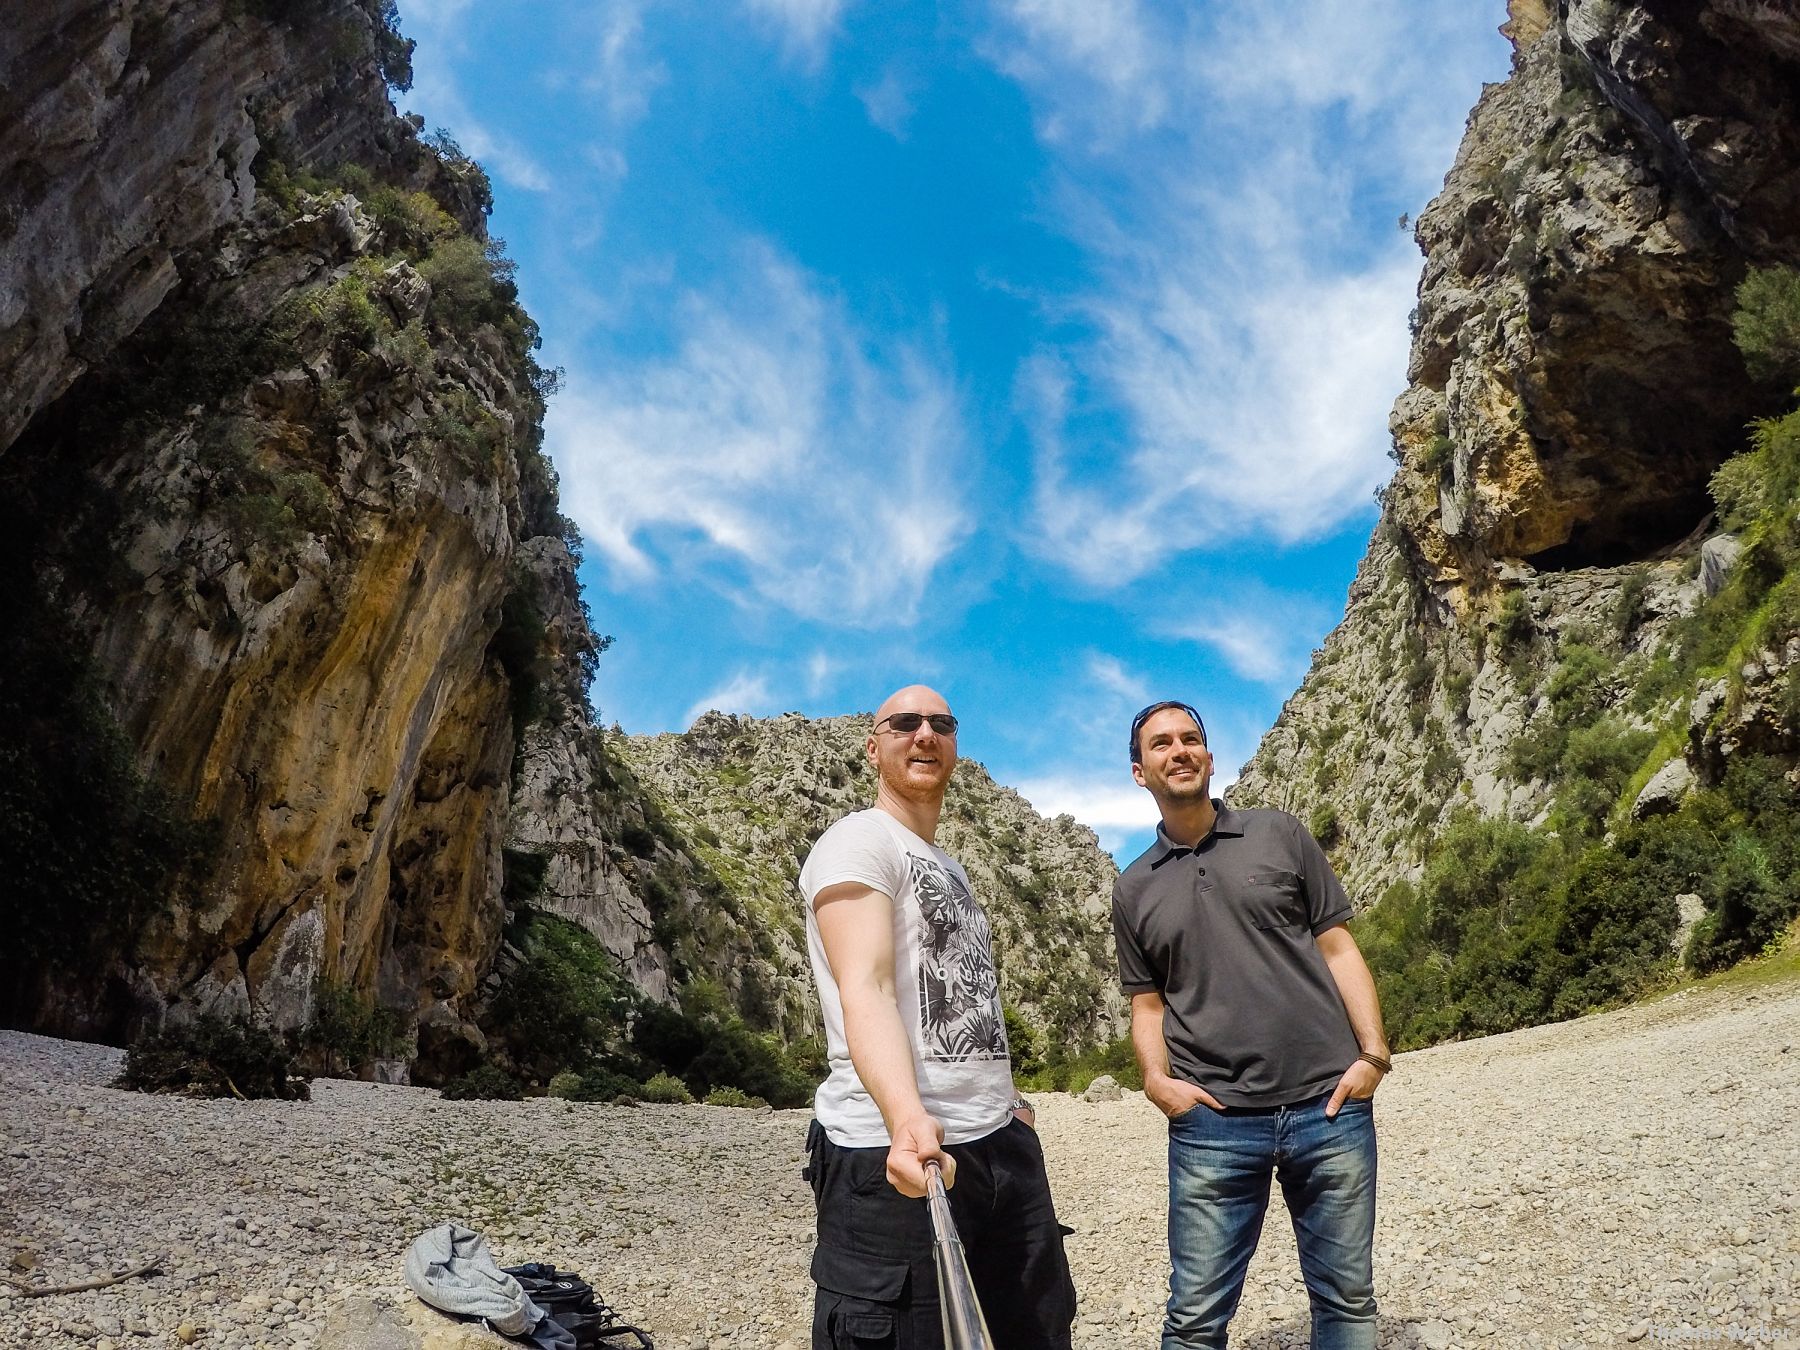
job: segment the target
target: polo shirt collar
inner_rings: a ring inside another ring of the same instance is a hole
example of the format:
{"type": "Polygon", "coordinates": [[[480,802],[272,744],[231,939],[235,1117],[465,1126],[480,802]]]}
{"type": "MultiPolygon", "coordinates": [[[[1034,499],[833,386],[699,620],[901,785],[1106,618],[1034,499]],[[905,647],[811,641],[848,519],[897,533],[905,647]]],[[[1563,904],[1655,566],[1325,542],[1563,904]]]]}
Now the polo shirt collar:
{"type": "Polygon", "coordinates": [[[1150,865],[1155,868],[1171,857],[1195,851],[1216,836],[1243,837],[1244,831],[1242,819],[1219,799],[1214,798],[1213,803],[1215,810],[1215,819],[1210,833],[1193,848],[1177,844],[1169,838],[1160,822],[1156,828],[1156,838],[1159,852],[1150,865]]]}

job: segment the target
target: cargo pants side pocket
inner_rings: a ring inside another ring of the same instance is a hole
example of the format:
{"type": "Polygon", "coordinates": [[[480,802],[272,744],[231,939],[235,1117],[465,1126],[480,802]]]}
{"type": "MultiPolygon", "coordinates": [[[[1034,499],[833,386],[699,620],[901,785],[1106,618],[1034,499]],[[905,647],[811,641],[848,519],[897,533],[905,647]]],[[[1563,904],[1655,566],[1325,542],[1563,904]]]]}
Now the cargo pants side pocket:
{"type": "Polygon", "coordinates": [[[831,1247],[816,1248],[810,1272],[817,1287],[812,1343],[815,1350],[914,1350],[915,1342],[910,1326],[912,1311],[906,1298],[909,1267],[905,1262],[885,1260],[831,1247]]]}

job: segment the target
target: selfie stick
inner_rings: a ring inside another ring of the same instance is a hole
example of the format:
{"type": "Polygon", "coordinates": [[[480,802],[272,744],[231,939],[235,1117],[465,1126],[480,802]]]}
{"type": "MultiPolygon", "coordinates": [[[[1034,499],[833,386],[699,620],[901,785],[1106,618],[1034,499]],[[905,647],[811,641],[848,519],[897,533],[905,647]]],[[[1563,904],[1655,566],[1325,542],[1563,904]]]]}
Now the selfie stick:
{"type": "Polygon", "coordinates": [[[934,1254],[939,1290],[943,1333],[946,1350],[993,1350],[993,1343],[980,1308],[963,1246],[954,1224],[939,1166],[934,1160],[925,1164],[928,1204],[934,1236],[934,1254]]]}

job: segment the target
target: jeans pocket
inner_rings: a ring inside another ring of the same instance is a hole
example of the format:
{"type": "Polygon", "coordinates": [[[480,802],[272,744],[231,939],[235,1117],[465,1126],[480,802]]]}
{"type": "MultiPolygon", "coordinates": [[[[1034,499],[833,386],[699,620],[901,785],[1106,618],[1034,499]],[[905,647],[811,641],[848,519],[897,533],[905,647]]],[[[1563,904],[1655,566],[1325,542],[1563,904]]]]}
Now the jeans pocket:
{"type": "Polygon", "coordinates": [[[1197,1102],[1167,1118],[1171,1124],[1190,1122],[1196,1119],[1203,1119],[1208,1116],[1216,1116],[1220,1113],[1202,1101],[1197,1102]]]}

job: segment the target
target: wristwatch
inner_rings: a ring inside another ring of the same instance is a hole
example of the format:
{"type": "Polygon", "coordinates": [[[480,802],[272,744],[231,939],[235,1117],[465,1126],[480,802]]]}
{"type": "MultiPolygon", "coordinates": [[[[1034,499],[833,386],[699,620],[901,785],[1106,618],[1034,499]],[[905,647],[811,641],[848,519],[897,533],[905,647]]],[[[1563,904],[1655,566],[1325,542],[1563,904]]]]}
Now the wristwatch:
{"type": "Polygon", "coordinates": [[[1015,1095],[1009,1107],[1010,1112],[1029,1111],[1035,1115],[1035,1108],[1031,1102],[1022,1095],[1015,1095]]]}

